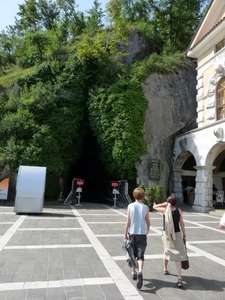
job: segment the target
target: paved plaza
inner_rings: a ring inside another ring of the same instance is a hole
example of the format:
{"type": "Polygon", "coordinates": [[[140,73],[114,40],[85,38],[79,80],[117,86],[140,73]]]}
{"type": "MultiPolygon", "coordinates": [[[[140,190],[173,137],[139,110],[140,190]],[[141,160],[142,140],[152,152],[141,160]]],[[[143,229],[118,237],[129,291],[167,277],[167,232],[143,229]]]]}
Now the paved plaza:
{"type": "Polygon", "coordinates": [[[136,282],[131,279],[131,273],[125,258],[125,253],[122,247],[124,227],[126,218],[126,209],[102,204],[84,203],[80,206],[66,206],[59,203],[54,206],[45,206],[42,214],[14,214],[14,206],[0,205],[0,300],[26,300],[30,299],[41,300],[47,299],[62,300],[68,299],[79,300],[139,300],[143,299],[158,300],[208,300],[225,299],[225,231],[218,229],[220,215],[193,212],[190,206],[179,205],[183,211],[186,228],[188,254],[190,262],[190,268],[182,273],[184,285],[182,289],[176,287],[177,276],[174,262],[169,263],[169,275],[164,275],[162,271],[162,254],[163,250],[161,238],[162,226],[162,215],[156,212],[150,212],[151,226],[145,258],[143,287],[140,291],[136,289],[136,282]]]}

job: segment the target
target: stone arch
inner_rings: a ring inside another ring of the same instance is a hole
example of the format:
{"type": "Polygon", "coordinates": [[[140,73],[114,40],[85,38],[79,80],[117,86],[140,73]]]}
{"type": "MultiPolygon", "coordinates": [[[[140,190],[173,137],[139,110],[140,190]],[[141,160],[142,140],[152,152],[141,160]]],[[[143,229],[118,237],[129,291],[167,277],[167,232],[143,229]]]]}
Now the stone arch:
{"type": "MultiPolygon", "coordinates": [[[[212,146],[206,158],[206,165],[208,166],[212,166],[212,184],[216,184],[215,185],[219,192],[220,191],[225,191],[225,144],[224,142],[220,142],[212,146]]],[[[216,207],[220,206],[223,204],[214,200],[213,202],[213,206],[216,207]]]]}
{"type": "Polygon", "coordinates": [[[205,165],[208,166],[213,166],[213,163],[215,159],[221,152],[225,150],[225,143],[223,142],[215,144],[214,144],[209,151],[207,157],[206,155],[205,165]]]}
{"type": "MultiPolygon", "coordinates": [[[[196,175],[196,170],[194,170],[195,165],[193,165],[193,170],[185,170],[182,168],[185,163],[189,158],[193,157],[196,163],[196,160],[196,159],[193,153],[189,151],[182,151],[177,157],[175,163],[174,161],[173,176],[174,188],[174,192],[179,202],[184,202],[183,185],[182,187],[183,179],[186,175],[186,178],[190,177],[195,177],[196,175]]],[[[191,179],[187,180],[190,181],[190,180],[191,179]]]]}
{"type": "MultiPolygon", "coordinates": [[[[176,155],[173,160],[173,168],[175,169],[182,168],[182,166],[185,160],[188,159],[189,156],[193,155],[194,158],[196,162],[196,165],[199,165],[199,160],[198,156],[195,155],[199,152],[197,152],[197,148],[195,144],[193,143],[190,145],[186,144],[185,147],[181,147],[181,144],[180,147],[181,151],[180,153],[176,153],[176,155]]],[[[179,143],[180,145],[182,142],[182,140],[180,140],[179,143]]]]}

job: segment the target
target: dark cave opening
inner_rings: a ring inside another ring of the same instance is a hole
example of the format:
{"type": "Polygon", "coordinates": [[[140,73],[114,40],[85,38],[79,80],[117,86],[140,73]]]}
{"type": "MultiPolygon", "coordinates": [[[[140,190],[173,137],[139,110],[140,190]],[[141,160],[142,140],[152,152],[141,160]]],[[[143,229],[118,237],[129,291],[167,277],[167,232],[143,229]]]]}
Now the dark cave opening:
{"type": "Polygon", "coordinates": [[[83,187],[82,185],[81,201],[90,202],[104,202],[105,192],[105,182],[109,180],[111,176],[105,169],[102,161],[100,155],[100,148],[95,137],[90,132],[83,142],[82,152],[80,157],[76,163],[71,166],[68,177],[66,186],[67,194],[69,194],[71,190],[72,186],[72,182],[73,178],[83,179],[85,181],[83,187]]]}

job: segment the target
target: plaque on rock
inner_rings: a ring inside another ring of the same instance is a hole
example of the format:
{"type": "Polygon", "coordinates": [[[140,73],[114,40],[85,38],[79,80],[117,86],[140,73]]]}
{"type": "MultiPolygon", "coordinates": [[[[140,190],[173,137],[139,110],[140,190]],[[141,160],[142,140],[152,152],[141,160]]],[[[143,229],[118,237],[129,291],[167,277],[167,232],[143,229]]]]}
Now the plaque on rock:
{"type": "Polygon", "coordinates": [[[160,160],[156,159],[151,159],[150,162],[150,180],[159,180],[160,178],[160,160]]]}

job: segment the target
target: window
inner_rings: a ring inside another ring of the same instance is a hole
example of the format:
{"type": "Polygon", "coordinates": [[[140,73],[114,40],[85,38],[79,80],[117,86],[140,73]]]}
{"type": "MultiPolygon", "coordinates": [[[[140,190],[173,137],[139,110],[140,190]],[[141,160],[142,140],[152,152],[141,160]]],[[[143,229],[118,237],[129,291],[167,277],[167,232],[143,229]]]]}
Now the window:
{"type": "Polygon", "coordinates": [[[218,43],[215,48],[215,52],[217,52],[221,50],[221,49],[225,47],[225,39],[224,39],[218,43]]]}
{"type": "Polygon", "coordinates": [[[220,120],[225,118],[225,76],[219,83],[217,89],[217,119],[220,120]]]}

